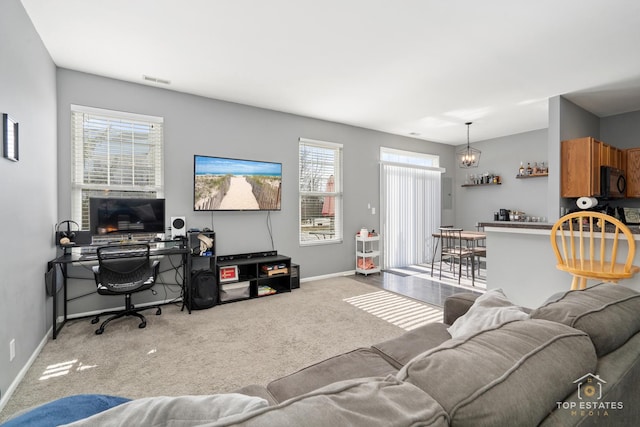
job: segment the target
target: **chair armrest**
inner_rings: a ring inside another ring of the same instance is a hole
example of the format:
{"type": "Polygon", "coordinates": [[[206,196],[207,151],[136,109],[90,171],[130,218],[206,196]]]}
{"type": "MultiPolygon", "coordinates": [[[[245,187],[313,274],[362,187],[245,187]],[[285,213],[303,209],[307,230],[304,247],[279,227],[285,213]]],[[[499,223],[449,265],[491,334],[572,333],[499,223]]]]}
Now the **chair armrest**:
{"type": "Polygon", "coordinates": [[[479,296],[478,294],[470,293],[457,293],[447,298],[444,303],[443,324],[452,325],[457,318],[465,314],[479,296]]]}

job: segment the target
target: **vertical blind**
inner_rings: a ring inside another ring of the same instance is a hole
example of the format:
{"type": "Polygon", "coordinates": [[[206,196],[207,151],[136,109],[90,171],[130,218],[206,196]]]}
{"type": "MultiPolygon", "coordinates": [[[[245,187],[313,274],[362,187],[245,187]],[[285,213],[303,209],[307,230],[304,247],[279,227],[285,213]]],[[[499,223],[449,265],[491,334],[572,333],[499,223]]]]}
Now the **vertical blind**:
{"type": "Polygon", "coordinates": [[[88,201],[90,197],[97,196],[152,198],[163,197],[163,122],[162,118],[77,106],[72,106],[71,113],[72,179],[72,218],[81,224],[82,229],[88,229],[89,223],[88,201]]]}
{"type": "Polygon", "coordinates": [[[301,245],[309,245],[341,242],[343,237],[342,226],[342,207],[343,203],[342,186],[342,144],[299,138],[299,198],[300,226],[299,239],[301,245]]]}
{"type": "Polygon", "coordinates": [[[389,268],[405,266],[430,261],[433,251],[433,245],[432,232],[440,226],[441,199],[440,170],[433,170],[425,168],[383,163],[381,165],[381,199],[382,212],[383,268],[389,268]]]}

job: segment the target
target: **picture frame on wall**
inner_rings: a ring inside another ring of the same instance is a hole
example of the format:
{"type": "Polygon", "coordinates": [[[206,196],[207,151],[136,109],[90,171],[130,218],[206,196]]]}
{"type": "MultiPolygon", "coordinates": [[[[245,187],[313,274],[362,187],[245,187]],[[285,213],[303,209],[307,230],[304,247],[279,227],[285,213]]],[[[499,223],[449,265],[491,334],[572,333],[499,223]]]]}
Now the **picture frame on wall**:
{"type": "Polygon", "coordinates": [[[19,159],[19,123],[6,113],[3,113],[2,118],[3,127],[2,125],[3,143],[3,157],[9,160],[17,162],[19,159]]]}

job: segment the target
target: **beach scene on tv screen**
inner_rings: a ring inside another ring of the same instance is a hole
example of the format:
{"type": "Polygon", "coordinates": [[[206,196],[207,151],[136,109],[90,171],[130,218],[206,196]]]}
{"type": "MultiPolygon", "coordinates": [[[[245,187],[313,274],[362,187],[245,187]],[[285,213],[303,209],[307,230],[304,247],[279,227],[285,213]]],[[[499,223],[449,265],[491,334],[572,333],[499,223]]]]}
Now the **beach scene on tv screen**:
{"type": "Polygon", "coordinates": [[[274,163],[202,156],[195,156],[194,195],[194,210],[279,210],[281,201],[282,164],[274,163]]]}

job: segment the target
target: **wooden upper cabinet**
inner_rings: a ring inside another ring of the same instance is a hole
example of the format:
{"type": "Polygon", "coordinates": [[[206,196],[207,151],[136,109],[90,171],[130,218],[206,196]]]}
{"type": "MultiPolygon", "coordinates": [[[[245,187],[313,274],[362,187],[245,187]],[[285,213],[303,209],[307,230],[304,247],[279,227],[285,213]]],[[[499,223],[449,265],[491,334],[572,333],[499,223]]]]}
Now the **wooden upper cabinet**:
{"type": "MultiPolygon", "coordinates": [[[[571,197],[598,196],[600,193],[600,174],[601,158],[603,154],[603,143],[591,137],[585,137],[562,141],[561,146],[561,197],[571,197]]],[[[609,151],[607,148],[604,153],[609,158],[609,151]]]]}
{"type": "Polygon", "coordinates": [[[626,195],[628,197],[640,198],[640,148],[633,148],[625,150],[626,163],[625,167],[627,184],[626,195]]]}
{"type": "Polygon", "coordinates": [[[625,167],[623,160],[623,151],[615,147],[602,143],[601,144],[601,165],[614,167],[620,169],[624,169],[625,167]]]}

